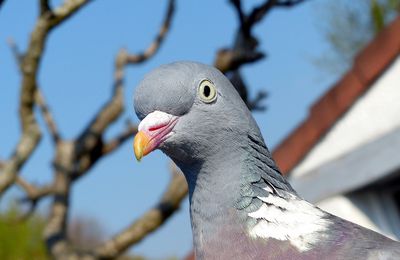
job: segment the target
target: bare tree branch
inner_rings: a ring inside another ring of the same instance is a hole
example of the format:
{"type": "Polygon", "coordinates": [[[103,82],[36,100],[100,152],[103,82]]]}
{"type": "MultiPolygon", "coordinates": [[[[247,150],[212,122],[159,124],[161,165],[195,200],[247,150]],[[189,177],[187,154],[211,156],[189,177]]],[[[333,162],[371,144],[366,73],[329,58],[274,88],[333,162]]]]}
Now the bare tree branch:
{"type": "MultiPolygon", "coordinates": [[[[47,247],[51,257],[57,259],[93,259],[94,255],[87,253],[82,254],[72,247],[67,238],[66,232],[70,198],[71,185],[78,177],[86,173],[97,160],[114,151],[124,142],[137,132],[137,126],[129,124],[122,132],[107,142],[103,143],[104,133],[111,124],[120,117],[124,109],[123,98],[123,83],[125,66],[144,62],[154,56],[159,49],[169,31],[175,7],[175,0],[169,0],[167,9],[163,23],[155,39],[143,53],[135,54],[128,54],[125,50],[121,50],[116,57],[113,92],[111,98],[99,111],[76,140],[66,141],[61,138],[56,126],[55,121],[38,87],[37,76],[48,33],[54,28],[76,12],[89,1],[81,0],[67,0],[59,7],[52,10],[48,0],[39,0],[40,14],[32,33],[27,51],[22,54],[12,40],[8,41],[19,66],[22,76],[22,81],[20,107],[20,116],[23,134],[13,156],[0,167],[2,174],[0,178],[0,193],[15,181],[25,192],[26,196],[21,202],[30,202],[30,208],[22,218],[29,217],[34,211],[40,199],[48,195],[53,195],[53,200],[48,221],[45,228],[44,235],[47,247]],[[34,105],[39,106],[56,148],[56,155],[54,161],[54,180],[52,185],[38,187],[26,181],[21,177],[17,175],[24,162],[29,158],[40,140],[40,134],[39,127],[34,114],[34,105]]],[[[182,176],[175,173],[168,188],[159,204],[151,211],[147,215],[153,227],[146,225],[146,216],[132,226],[134,239],[121,241],[117,236],[116,245],[120,247],[120,253],[133,243],[142,239],[145,235],[158,227],[178,208],[181,201],[187,192],[186,183],[182,176]],[[143,233],[136,233],[141,224],[150,228],[143,233]]]]}
{"type": "Polygon", "coordinates": [[[15,39],[9,38],[8,37],[7,42],[15,59],[17,63],[19,69],[21,69],[21,65],[23,60],[23,56],[17,45],[14,40],[15,39]]]}
{"type": "Polygon", "coordinates": [[[159,49],[164,39],[170,28],[171,23],[175,9],[175,0],[169,0],[168,7],[164,20],[164,21],[160,29],[158,34],[152,44],[142,53],[138,54],[134,54],[128,55],[127,59],[127,63],[130,64],[138,64],[143,62],[147,60],[153,56],[159,49]]]}
{"type": "Polygon", "coordinates": [[[81,156],[84,154],[89,152],[95,148],[101,140],[103,134],[107,127],[108,127],[120,116],[123,111],[123,93],[122,84],[119,84],[114,90],[111,100],[107,102],[97,114],[77,140],[77,156],[81,156]]]}
{"type": "Polygon", "coordinates": [[[45,101],[43,96],[41,93],[40,89],[37,89],[35,99],[36,103],[40,109],[41,112],[50,134],[51,134],[53,142],[56,143],[60,140],[60,135],[56,125],[53,117],[48,106],[45,101]]]}
{"type": "MultiPolygon", "coordinates": [[[[170,0],[167,15],[167,25],[163,25],[159,35],[156,40],[144,53],[139,61],[134,60],[135,55],[129,55],[123,48],[116,57],[113,90],[110,100],[99,110],[81,133],[75,140],[68,142],[60,139],[56,145],[56,156],[54,161],[55,177],[54,183],[55,185],[54,198],[49,219],[45,229],[45,234],[46,244],[52,257],[57,259],[74,257],[77,259],[84,257],[92,259],[94,255],[88,254],[80,255],[71,245],[68,240],[66,235],[67,219],[69,208],[70,190],[73,183],[80,177],[87,173],[90,168],[102,157],[112,152],[137,131],[137,127],[131,125],[109,142],[104,144],[103,140],[104,134],[108,127],[121,116],[124,108],[123,91],[124,69],[127,64],[139,63],[153,56],[160,45],[164,37],[169,26],[175,0],[170,0]]],[[[55,10],[53,15],[58,16],[60,11],[55,10]]]]}
{"type": "Polygon", "coordinates": [[[242,0],[230,0],[231,3],[234,7],[237,12],[239,20],[239,21],[241,25],[244,24],[245,20],[245,16],[242,8],[241,1],[242,0]]]}
{"type": "Polygon", "coordinates": [[[133,125],[129,123],[124,131],[119,134],[103,146],[102,153],[104,155],[106,155],[114,151],[119,147],[129,138],[136,134],[138,130],[136,125],[133,125]]]}
{"type": "Polygon", "coordinates": [[[102,156],[103,138],[104,133],[107,128],[120,117],[124,109],[123,94],[123,71],[116,68],[114,90],[111,98],[100,110],[86,128],[76,140],[75,143],[75,149],[73,152],[75,160],[74,165],[75,170],[72,175],[73,180],[75,180],[89,170],[102,156]]]}
{"type": "Polygon", "coordinates": [[[24,190],[26,195],[25,197],[21,199],[21,202],[26,202],[30,203],[30,207],[28,211],[23,214],[20,218],[21,221],[23,221],[30,217],[34,212],[39,201],[43,198],[53,193],[54,189],[53,185],[47,185],[40,187],[38,187],[25,181],[21,176],[17,176],[16,180],[15,182],[24,190]]]}
{"type": "Polygon", "coordinates": [[[4,0],[0,0],[0,10],[4,2],[4,0]]]}
{"type": "Polygon", "coordinates": [[[250,28],[249,29],[256,23],[262,20],[262,19],[278,2],[278,0],[268,0],[266,1],[260,5],[254,8],[248,16],[245,22],[247,23],[246,26],[250,28]]]}
{"type": "Polygon", "coordinates": [[[27,51],[23,57],[21,65],[22,81],[19,110],[22,129],[22,134],[13,154],[6,163],[0,176],[0,197],[8,189],[15,180],[16,176],[21,168],[36,148],[41,138],[41,133],[33,111],[35,100],[35,94],[37,90],[37,74],[47,38],[49,30],[68,18],[89,1],[83,0],[68,0],[60,7],[55,10],[54,14],[48,15],[48,12],[41,14],[37,20],[35,27],[31,35],[27,51]]]}
{"type": "Polygon", "coordinates": [[[85,5],[92,1],[93,0],[66,0],[62,5],[54,10],[48,15],[47,14],[47,18],[49,22],[49,28],[47,29],[51,29],[55,27],[61,23],[65,21],[71,16],[75,14],[85,5]]]}
{"type": "MultiPolygon", "coordinates": [[[[36,91],[35,98],[35,102],[39,107],[53,140],[55,143],[60,139],[60,135],[58,131],[53,117],[47,104],[46,103],[39,87],[38,86],[36,91]]],[[[20,69],[23,60],[23,56],[19,50],[19,49],[15,42],[12,38],[8,38],[8,43],[13,54],[20,69]]]]}
{"type": "Polygon", "coordinates": [[[255,62],[265,57],[265,55],[261,52],[248,52],[244,50],[240,49],[227,49],[225,48],[218,51],[214,66],[220,70],[221,72],[225,73],[239,69],[239,67],[245,64],[255,62]]]}
{"type": "Polygon", "coordinates": [[[10,159],[6,161],[3,167],[2,172],[0,176],[0,198],[4,193],[12,184],[14,182],[19,170],[25,162],[30,156],[32,152],[37,145],[39,141],[40,137],[40,132],[38,128],[34,124],[31,128],[26,129],[19,142],[13,154],[10,159]]]}
{"type": "Polygon", "coordinates": [[[72,172],[74,157],[73,152],[75,149],[75,143],[71,141],[66,141],[60,140],[56,146],[56,155],[54,161],[54,166],[55,170],[54,175],[54,194],[49,217],[44,230],[44,237],[48,251],[52,258],[57,259],[69,259],[66,257],[74,253],[67,239],[67,234],[66,230],[67,226],[67,220],[69,209],[70,197],[71,181],[70,172],[72,172]]]}
{"type": "Polygon", "coordinates": [[[36,186],[26,181],[20,176],[19,175],[16,179],[16,184],[17,184],[25,191],[26,195],[26,197],[22,200],[26,201],[30,200],[31,201],[35,201],[40,199],[50,194],[54,191],[54,188],[52,184],[39,187],[36,186]]]}
{"type": "Polygon", "coordinates": [[[272,8],[277,7],[291,7],[298,4],[306,0],[289,0],[285,1],[273,0],[268,0],[263,3],[257,7],[254,8],[248,17],[246,22],[249,27],[253,26],[256,23],[262,20],[263,18],[272,8]]]}
{"type": "MultiPolygon", "coordinates": [[[[124,69],[126,65],[133,64],[137,64],[143,62],[152,57],[160,47],[170,27],[175,8],[175,0],[169,0],[167,11],[163,22],[159,32],[154,41],[142,54],[128,54],[125,49],[120,50],[116,58],[115,64],[114,83],[113,94],[110,101],[108,101],[96,115],[77,139],[76,156],[79,160],[76,173],[78,175],[72,176],[75,179],[80,176],[92,166],[102,156],[104,151],[109,151],[111,147],[106,145],[105,149],[103,149],[103,135],[107,128],[116,120],[120,117],[124,109],[123,96],[123,87],[124,69]]],[[[128,136],[119,140],[124,142],[129,136],[128,136]]]]}
{"type": "Polygon", "coordinates": [[[185,197],[188,191],[186,180],[181,172],[173,165],[172,174],[172,178],[167,189],[160,200],[157,205],[148,211],[142,216],[127,228],[99,247],[95,251],[95,255],[102,259],[113,259],[120,255],[133,244],[137,243],[147,236],[147,235],[155,230],[167,220],[179,207],[181,202],[185,197]]]}
{"type": "Polygon", "coordinates": [[[295,5],[299,4],[307,0],[288,0],[286,1],[280,1],[275,4],[275,6],[280,7],[291,7],[295,5]]]}
{"type": "MultiPolygon", "coordinates": [[[[37,76],[39,67],[49,31],[75,13],[89,1],[83,0],[65,0],[62,6],[51,12],[47,1],[41,1],[41,13],[37,20],[33,31],[31,35],[27,51],[23,56],[20,67],[22,75],[22,81],[20,101],[20,117],[22,129],[22,135],[14,153],[6,163],[0,176],[0,194],[4,194],[4,192],[15,180],[20,169],[32,153],[39,142],[41,135],[38,124],[33,111],[35,102],[44,100],[39,97],[36,101],[37,96],[37,76]]],[[[68,168],[72,163],[71,153],[74,144],[70,142],[59,142],[56,147],[57,151],[55,165],[60,166],[56,171],[54,183],[54,199],[49,220],[45,229],[45,235],[46,241],[50,254],[56,258],[60,258],[66,253],[70,253],[69,246],[65,238],[66,218],[68,214],[69,202],[70,178],[65,172],[59,169],[63,167],[68,168]]],[[[47,110],[44,114],[52,132],[56,140],[58,135],[54,123],[47,110]]],[[[19,183],[26,191],[32,195],[39,196],[32,188],[20,179],[19,183]]],[[[14,54],[19,53],[14,47],[14,54]]],[[[32,203],[33,210],[35,203],[32,203]]]]}
{"type": "Polygon", "coordinates": [[[40,14],[43,15],[48,12],[52,12],[49,4],[48,0],[40,0],[40,6],[39,4],[40,10],[40,14]]]}
{"type": "Polygon", "coordinates": [[[280,1],[278,0],[267,0],[255,7],[247,14],[244,13],[241,0],[229,0],[236,12],[239,20],[239,27],[236,34],[235,40],[231,48],[223,48],[218,51],[214,62],[214,66],[227,75],[235,87],[250,110],[264,110],[267,106],[261,105],[262,101],[268,96],[265,92],[259,92],[253,100],[250,100],[248,95],[247,86],[242,79],[240,72],[241,66],[258,61],[264,58],[265,54],[258,50],[258,39],[252,35],[252,28],[265,17],[265,15],[275,7],[290,7],[305,1],[303,0],[280,1]]]}
{"type": "Polygon", "coordinates": [[[256,96],[253,100],[249,101],[248,105],[250,109],[250,110],[255,111],[262,111],[266,110],[266,106],[262,104],[261,104],[264,99],[268,97],[268,93],[264,91],[259,91],[256,96]]]}

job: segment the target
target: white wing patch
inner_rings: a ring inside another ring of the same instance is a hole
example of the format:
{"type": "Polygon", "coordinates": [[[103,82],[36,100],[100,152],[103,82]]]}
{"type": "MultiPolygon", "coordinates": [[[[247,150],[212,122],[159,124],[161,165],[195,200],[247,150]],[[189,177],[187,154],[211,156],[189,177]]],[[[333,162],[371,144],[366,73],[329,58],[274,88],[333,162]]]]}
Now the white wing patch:
{"type": "Polygon", "coordinates": [[[258,210],[248,214],[249,217],[258,219],[258,223],[249,230],[250,237],[258,238],[272,238],[283,241],[287,240],[300,251],[309,251],[324,235],[323,231],[327,230],[330,224],[328,220],[324,218],[325,213],[311,204],[288,193],[291,199],[287,200],[271,194],[267,197],[257,197],[265,202],[258,210]]]}

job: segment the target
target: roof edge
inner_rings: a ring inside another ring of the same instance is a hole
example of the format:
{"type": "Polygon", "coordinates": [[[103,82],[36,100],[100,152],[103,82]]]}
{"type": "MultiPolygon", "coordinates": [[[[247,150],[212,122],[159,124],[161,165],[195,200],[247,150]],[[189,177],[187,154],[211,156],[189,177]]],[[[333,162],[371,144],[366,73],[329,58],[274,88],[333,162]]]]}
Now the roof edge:
{"type": "Polygon", "coordinates": [[[273,157],[284,174],[288,175],[293,168],[310,152],[316,143],[324,136],[340,117],[344,115],[360,96],[365,93],[376,79],[384,72],[400,53],[400,17],[398,17],[384,29],[364,48],[355,56],[353,67],[340,79],[322,96],[311,106],[308,117],[298,125],[273,151],[273,157]]]}

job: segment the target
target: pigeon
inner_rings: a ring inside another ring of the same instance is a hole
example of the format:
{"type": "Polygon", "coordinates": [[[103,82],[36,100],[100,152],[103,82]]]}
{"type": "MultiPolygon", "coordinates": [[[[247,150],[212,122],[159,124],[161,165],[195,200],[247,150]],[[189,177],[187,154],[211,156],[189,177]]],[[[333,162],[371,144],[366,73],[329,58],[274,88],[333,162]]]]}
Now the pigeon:
{"type": "Polygon", "coordinates": [[[258,126],[247,107],[228,79],[216,68],[196,62],[182,61],[160,66],[144,76],[134,93],[134,109],[140,121],[134,141],[134,151],[136,158],[140,160],[155,149],[159,149],[169,156],[182,171],[187,181],[189,189],[190,211],[194,248],[196,259],[388,259],[400,259],[400,243],[363,227],[330,214],[302,199],[282,175],[265,143],[258,126]]]}

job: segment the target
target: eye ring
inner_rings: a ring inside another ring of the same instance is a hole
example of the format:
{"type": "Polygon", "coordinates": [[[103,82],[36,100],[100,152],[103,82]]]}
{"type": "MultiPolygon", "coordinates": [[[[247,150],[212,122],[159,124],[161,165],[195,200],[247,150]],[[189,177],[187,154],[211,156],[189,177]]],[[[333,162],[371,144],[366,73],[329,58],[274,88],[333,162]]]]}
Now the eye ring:
{"type": "Polygon", "coordinates": [[[216,100],[217,96],[217,91],[215,86],[210,80],[206,79],[200,82],[198,90],[198,93],[201,100],[206,103],[210,103],[216,100]]]}

